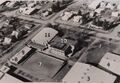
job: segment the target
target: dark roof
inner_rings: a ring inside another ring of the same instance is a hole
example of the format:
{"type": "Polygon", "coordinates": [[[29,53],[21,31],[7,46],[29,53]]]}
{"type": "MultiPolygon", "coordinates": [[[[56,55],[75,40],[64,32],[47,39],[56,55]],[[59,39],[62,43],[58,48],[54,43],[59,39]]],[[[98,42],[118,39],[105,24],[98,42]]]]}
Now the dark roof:
{"type": "Polygon", "coordinates": [[[61,50],[66,51],[67,49],[70,45],[68,43],[64,43],[60,40],[63,38],[56,36],[50,43],[51,47],[57,48],[57,49],[61,50]]]}
{"type": "Polygon", "coordinates": [[[38,44],[31,42],[30,41],[28,45],[32,47],[32,48],[44,50],[44,49],[47,47],[39,44],[38,44]]]}

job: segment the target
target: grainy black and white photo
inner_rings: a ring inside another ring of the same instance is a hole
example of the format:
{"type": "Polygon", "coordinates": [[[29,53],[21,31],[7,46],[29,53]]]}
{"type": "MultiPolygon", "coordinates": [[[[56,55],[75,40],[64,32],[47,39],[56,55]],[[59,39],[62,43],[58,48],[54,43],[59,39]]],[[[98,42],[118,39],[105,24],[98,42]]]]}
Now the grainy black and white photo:
{"type": "Polygon", "coordinates": [[[0,0],[0,83],[120,83],[120,0],[0,0]]]}

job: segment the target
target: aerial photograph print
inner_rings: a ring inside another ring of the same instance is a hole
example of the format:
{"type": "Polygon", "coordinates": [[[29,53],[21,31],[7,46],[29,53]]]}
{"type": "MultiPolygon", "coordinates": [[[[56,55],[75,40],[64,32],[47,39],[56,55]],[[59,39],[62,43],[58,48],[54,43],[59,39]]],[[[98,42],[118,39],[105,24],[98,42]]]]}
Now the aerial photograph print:
{"type": "Polygon", "coordinates": [[[120,0],[0,0],[0,83],[120,83],[120,0]]]}

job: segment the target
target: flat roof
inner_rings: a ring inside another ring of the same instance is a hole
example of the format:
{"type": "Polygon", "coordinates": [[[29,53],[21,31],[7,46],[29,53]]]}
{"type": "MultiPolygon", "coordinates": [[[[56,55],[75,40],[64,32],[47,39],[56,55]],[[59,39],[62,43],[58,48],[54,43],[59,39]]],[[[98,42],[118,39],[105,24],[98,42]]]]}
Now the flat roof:
{"type": "Polygon", "coordinates": [[[115,76],[104,71],[91,65],[83,63],[76,62],[75,64],[71,69],[66,75],[63,79],[62,81],[66,83],[114,83],[115,79],[116,81],[116,76],[115,76]]]}
{"type": "Polygon", "coordinates": [[[120,56],[112,53],[107,52],[109,53],[106,53],[102,59],[101,60],[99,64],[101,66],[116,74],[120,75],[120,56]]]}
{"type": "Polygon", "coordinates": [[[96,9],[97,5],[103,0],[94,0],[89,6],[89,8],[96,9]]]}
{"type": "Polygon", "coordinates": [[[44,45],[52,40],[58,33],[59,32],[54,29],[50,28],[45,28],[41,30],[37,35],[32,38],[32,42],[39,44],[44,45]],[[49,35],[49,37],[45,37],[48,35],[49,35]]]}
{"type": "Polygon", "coordinates": [[[63,38],[62,37],[58,37],[56,36],[50,43],[51,47],[52,47],[56,48],[60,50],[67,51],[65,50],[69,47],[68,43],[63,43],[62,40],[63,38]]]}
{"type": "Polygon", "coordinates": [[[19,61],[31,50],[31,48],[26,46],[22,49],[10,59],[11,62],[15,64],[18,64],[19,61]]]}
{"type": "Polygon", "coordinates": [[[4,74],[4,76],[0,79],[0,83],[23,83],[23,82],[16,78],[8,74],[4,74]]]}
{"type": "Polygon", "coordinates": [[[25,62],[23,62],[25,63],[21,65],[23,66],[19,65],[20,66],[16,68],[18,68],[14,73],[22,77],[32,81],[36,81],[36,80],[35,78],[39,79],[37,81],[40,81],[42,79],[46,81],[47,81],[51,80],[58,71],[63,67],[64,63],[64,61],[57,59],[42,53],[37,52],[35,53],[25,62]],[[22,71],[27,74],[22,75],[24,74],[18,72],[22,70],[22,71]],[[26,75],[29,75],[33,77],[31,78],[28,76],[26,75]]]}

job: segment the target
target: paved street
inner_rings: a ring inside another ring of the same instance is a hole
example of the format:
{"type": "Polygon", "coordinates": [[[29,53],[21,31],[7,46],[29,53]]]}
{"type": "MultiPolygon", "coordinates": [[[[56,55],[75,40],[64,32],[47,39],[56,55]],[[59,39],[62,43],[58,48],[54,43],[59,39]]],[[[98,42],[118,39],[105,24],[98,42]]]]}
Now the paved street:
{"type": "Polygon", "coordinates": [[[119,40],[120,42],[120,37],[118,37],[118,32],[120,32],[120,25],[119,25],[116,27],[115,28],[110,34],[106,34],[98,33],[97,35],[98,37],[102,37],[110,39],[110,38],[115,40],[119,40]]]}

